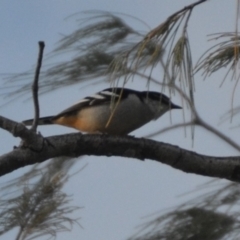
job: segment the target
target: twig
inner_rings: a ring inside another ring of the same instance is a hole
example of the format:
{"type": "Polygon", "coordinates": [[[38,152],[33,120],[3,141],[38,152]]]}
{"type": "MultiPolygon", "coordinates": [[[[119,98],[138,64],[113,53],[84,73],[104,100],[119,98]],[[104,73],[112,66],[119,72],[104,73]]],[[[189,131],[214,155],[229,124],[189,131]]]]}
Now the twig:
{"type": "MultiPolygon", "coordinates": [[[[199,115],[194,105],[191,101],[183,92],[180,88],[175,85],[174,86],[174,87],[180,94],[189,105],[193,114],[193,124],[195,124],[204,128],[217,136],[221,139],[228,143],[230,145],[237,150],[240,151],[240,145],[239,145],[228,137],[219,131],[215,128],[206,123],[199,115]]],[[[171,77],[166,65],[164,63],[162,59],[161,58],[160,62],[165,72],[166,76],[170,83],[171,77]]]]}
{"type": "Polygon", "coordinates": [[[182,13],[183,12],[188,11],[192,12],[192,11],[194,7],[207,1],[208,0],[200,0],[198,1],[187,6],[186,6],[178,11],[174,13],[170,16],[168,17],[166,21],[155,28],[151,31],[150,32],[146,37],[147,38],[151,38],[156,35],[157,32],[162,28],[163,24],[165,24],[169,22],[178,15],[182,13]]]}
{"type": "Polygon", "coordinates": [[[194,123],[191,121],[189,122],[176,124],[172,126],[168,127],[165,128],[156,132],[151,133],[143,137],[146,138],[151,138],[158,135],[168,131],[173,130],[179,128],[190,126],[192,126],[194,123]]]}
{"type": "Polygon", "coordinates": [[[34,116],[34,120],[31,129],[32,130],[36,132],[37,127],[38,123],[40,109],[39,111],[38,91],[38,83],[39,79],[40,71],[42,64],[43,53],[45,45],[46,44],[42,41],[40,41],[38,42],[39,46],[39,52],[37,64],[35,74],[34,81],[32,86],[32,90],[34,106],[35,113],[34,116]]]}

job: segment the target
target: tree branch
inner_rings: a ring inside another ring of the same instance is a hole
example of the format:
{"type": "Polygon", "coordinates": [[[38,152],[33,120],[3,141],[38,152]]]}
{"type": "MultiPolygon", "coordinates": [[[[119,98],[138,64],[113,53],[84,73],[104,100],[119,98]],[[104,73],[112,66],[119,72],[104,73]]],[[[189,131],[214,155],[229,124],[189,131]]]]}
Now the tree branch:
{"type": "Polygon", "coordinates": [[[0,128],[1,128],[13,134],[13,136],[18,137],[19,137],[29,146],[33,146],[31,147],[35,148],[35,146],[40,146],[42,143],[44,139],[41,135],[35,133],[35,132],[28,129],[24,126],[24,124],[16,122],[7,118],[0,116],[0,128]]]}
{"type": "Polygon", "coordinates": [[[39,52],[37,64],[36,68],[35,75],[32,87],[33,98],[35,114],[34,116],[34,120],[31,129],[36,132],[37,127],[38,123],[39,115],[39,109],[38,92],[38,83],[39,79],[40,71],[42,64],[43,53],[45,45],[43,41],[39,41],[39,52]]]}
{"type": "Polygon", "coordinates": [[[0,176],[4,175],[25,166],[46,161],[48,159],[62,156],[77,157],[84,155],[105,156],[118,156],[138,159],[139,160],[146,160],[144,159],[154,160],[168,165],[188,173],[193,173],[205,176],[223,178],[240,183],[240,157],[213,157],[202,155],[186,150],[180,148],[176,146],[147,139],[140,139],[130,136],[93,135],[85,135],[77,133],[63,135],[53,136],[45,138],[45,141],[36,146],[35,144],[35,149],[41,149],[41,151],[37,151],[24,147],[18,148],[0,157],[0,176]]]}

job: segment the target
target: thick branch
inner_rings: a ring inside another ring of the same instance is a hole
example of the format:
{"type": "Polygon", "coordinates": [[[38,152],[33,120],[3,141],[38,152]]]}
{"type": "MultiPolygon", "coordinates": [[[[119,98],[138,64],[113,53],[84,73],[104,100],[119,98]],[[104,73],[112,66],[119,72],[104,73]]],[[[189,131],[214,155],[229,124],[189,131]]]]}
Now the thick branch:
{"type": "Polygon", "coordinates": [[[0,157],[0,176],[4,175],[24,166],[46,161],[51,158],[62,156],[77,157],[84,155],[107,156],[117,156],[133,158],[141,160],[149,159],[163,163],[188,173],[193,173],[205,176],[223,178],[238,182],[240,182],[240,157],[213,157],[201,155],[187,150],[181,149],[179,147],[146,139],[140,139],[129,136],[119,137],[121,136],[99,135],[83,135],[79,133],[75,133],[73,134],[69,134],[49,137],[45,139],[42,146],[36,146],[36,149],[41,149],[41,151],[37,151],[27,148],[20,148],[16,149],[11,152],[0,157]]]}
{"type": "Polygon", "coordinates": [[[9,119],[2,116],[0,116],[0,128],[1,128],[13,134],[13,136],[18,137],[20,137],[27,145],[32,146],[38,146],[42,144],[43,140],[44,139],[40,136],[42,135],[38,135],[34,132],[28,129],[21,123],[19,123],[9,119]]]}

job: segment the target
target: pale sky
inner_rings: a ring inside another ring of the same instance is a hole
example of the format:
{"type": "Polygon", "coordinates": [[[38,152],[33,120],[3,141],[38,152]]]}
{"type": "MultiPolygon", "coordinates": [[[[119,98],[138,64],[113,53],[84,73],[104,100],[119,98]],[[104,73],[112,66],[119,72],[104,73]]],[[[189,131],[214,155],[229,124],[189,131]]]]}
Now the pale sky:
{"type": "MultiPolygon", "coordinates": [[[[71,232],[60,233],[56,239],[68,239],[106,240],[110,239],[123,240],[135,233],[139,224],[151,219],[147,216],[174,206],[193,196],[178,197],[182,194],[195,189],[200,184],[211,179],[184,173],[159,163],[148,160],[144,162],[132,159],[99,157],[82,157],[75,166],[75,171],[88,163],[87,167],[80,173],[71,178],[63,190],[72,195],[73,204],[84,208],[74,213],[74,217],[81,217],[80,223],[83,229],[75,225],[71,232]]],[[[110,0],[93,0],[89,1],[75,0],[25,0],[19,1],[1,0],[0,15],[1,42],[0,47],[0,73],[24,72],[36,64],[38,48],[37,43],[41,40],[45,41],[46,46],[45,53],[49,53],[63,34],[69,33],[77,27],[75,20],[64,20],[68,15],[87,10],[100,10],[124,13],[134,16],[144,21],[152,28],[164,21],[170,14],[193,2],[184,0],[110,0]]],[[[194,64],[211,43],[207,42],[207,34],[235,30],[235,1],[223,0],[212,0],[196,8],[193,12],[189,26],[189,35],[194,64]]],[[[229,127],[237,125],[237,118],[231,126],[230,123],[219,124],[219,119],[231,106],[231,93],[235,84],[227,79],[223,87],[219,88],[223,75],[223,71],[204,81],[199,73],[196,77],[196,106],[202,118],[236,141],[240,138],[238,132],[229,127]]],[[[238,155],[236,151],[207,131],[196,128],[193,148],[189,128],[185,137],[183,128],[168,132],[154,138],[154,139],[207,155],[219,156],[238,155]]],[[[41,116],[56,114],[87,95],[92,94],[110,86],[106,83],[81,89],[80,85],[68,87],[40,96],[41,116]]],[[[16,121],[27,119],[33,116],[33,103],[22,98],[1,108],[1,115],[16,121]]],[[[155,122],[150,123],[133,133],[137,138],[171,125],[169,113],[155,122]]],[[[0,130],[1,147],[0,155],[10,151],[14,145],[18,145],[20,139],[16,139],[7,132],[0,130]]],[[[57,126],[39,128],[43,136],[74,132],[72,129],[57,126]]],[[[0,178],[0,184],[20,175],[29,168],[25,167],[0,178]]],[[[183,121],[181,111],[173,111],[171,115],[173,124],[183,121]]],[[[130,18],[126,18],[128,23],[139,30],[147,30],[145,26],[130,18]]],[[[127,87],[144,91],[146,86],[132,82],[127,87]]],[[[5,235],[1,239],[13,239],[16,235],[15,230],[5,235]]],[[[0,95],[4,93],[7,85],[1,85],[0,95]]],[[[180,98],[176,97],[172,100],[180,106],[180,98]]],[[[235,106],[239,101],[239,96],[235,96],[235,106]]],[[[1,83],[4,77],[0,75],[1,83]]],[[[5,101],[1,97],[1,102],[5,101]]]]}

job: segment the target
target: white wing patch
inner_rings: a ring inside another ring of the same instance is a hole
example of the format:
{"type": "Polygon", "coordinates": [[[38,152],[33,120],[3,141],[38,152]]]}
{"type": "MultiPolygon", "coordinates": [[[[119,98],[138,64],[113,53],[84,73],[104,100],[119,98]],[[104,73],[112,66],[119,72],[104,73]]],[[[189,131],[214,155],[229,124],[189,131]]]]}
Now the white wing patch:
{"type": "Polygon", "coordinates": [[[88,99],[82,99],[80,100],[73,105],[76,105],[84,102],[88,102],[90,100],[88,99]]]}
{"type": "Polygon", "coordinates": [[[108,91],[104,91],[100,93],[107,96],[112,96],[119,97],[119,95],[113,92],[108,91]]]}
{"type": "Polygon", "coordinates": [[[96,94],[91,96],[90,97],[90,98],[99,99],[104,99],[105,97],[98,94],[96,94]]]}
{"type": "Polygon", "coordinates": [[[73,106],[76,105],[86,102],[89,102],[89,105],[92,105],[93,104],[98,100],[108,99],[108,96],[115,97],[119,97],[119,95],[113,92],[109,91],[104,91],[100,92],[86,98],[84,98],[75,103],[73,106]]]}

